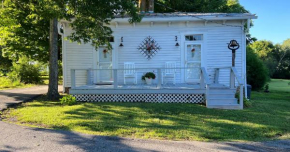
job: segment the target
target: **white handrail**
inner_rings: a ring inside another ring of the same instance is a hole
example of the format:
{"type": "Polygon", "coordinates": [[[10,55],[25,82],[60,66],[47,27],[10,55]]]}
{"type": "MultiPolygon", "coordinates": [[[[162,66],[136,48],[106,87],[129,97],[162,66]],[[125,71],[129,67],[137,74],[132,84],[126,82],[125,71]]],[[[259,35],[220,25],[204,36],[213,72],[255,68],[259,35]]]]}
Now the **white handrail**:
{"type": "Polygon", "coordinates": [[[243,82],[239,76],[238,77],[238,73],[235,67],[233,67],[230,69],[234,72],[233,73],[237,80],[239,84],[239,85],[243,84],[243,82]]]}
{"type": "Polygon", "coordinates": [[[204,82],[207,84],[209,84],[209,78],[205,68],[203,67],[201,67],[202,74],[204,78],[204,82]]]}

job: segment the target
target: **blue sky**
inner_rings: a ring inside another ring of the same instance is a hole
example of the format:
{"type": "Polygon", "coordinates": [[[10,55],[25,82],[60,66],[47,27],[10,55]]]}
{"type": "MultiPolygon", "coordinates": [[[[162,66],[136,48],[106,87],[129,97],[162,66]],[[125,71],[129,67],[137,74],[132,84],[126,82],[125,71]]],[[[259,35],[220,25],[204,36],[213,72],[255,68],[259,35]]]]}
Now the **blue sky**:
{"type": "Polygon", "coordinates": [[[250,31],[251,35],[255,37],[259,40],[269,40],[273,42],[274,43],[281,43],[285,40],[289,38],[290,38],[290,0],[239,0],[241,5],[242,5],[248,10],[252,13],[257,15],[258,17],[259,18],[254,20],[254,26],[250,31]]]}

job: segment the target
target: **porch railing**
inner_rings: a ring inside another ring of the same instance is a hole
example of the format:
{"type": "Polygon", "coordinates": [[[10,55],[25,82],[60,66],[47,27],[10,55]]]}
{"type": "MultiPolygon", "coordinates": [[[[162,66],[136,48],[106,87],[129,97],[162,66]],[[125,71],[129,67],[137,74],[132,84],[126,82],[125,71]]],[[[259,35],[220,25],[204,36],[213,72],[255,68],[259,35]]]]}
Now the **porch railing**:
{"type": "Polygon", "coordinates": [[[152,72],[156,75],[156,79],[153,82],[150,88],[155,89],[159,89],[163,86],[170,85],[174,85],[181,84],[181,82],[185,81],[193,86],[195,84],[200,86],[200,89],[204,89],[208,88],[209,78],[205,68],[194,67],[190,68],[135,68],[131,78],[127,78],[132,81],[126,81],[124,77],[124,72],[133,69],[71,69],[71,88],[79,87],[79,86],[99,84],[100,85],[105,84],[109,84],[115,89],[119,89],[121,85],[123,85],[128,82],[128,84],[132,86],[136,85],[141,86],[147,86],[144,81],[141,80],[142,75],[148,72],[152,72]],[[165,75],[168,73],[169,77],[165,75]],[[172,72],[166,72],[170,70],[172,72]]]}
{"type": "Polygon", "coordinates": [[[214,76],[214,84],[218,84],[225,83],[223,84],[229,86],[229,88],[234,89],[237,87],[239,87],[239,104],[241,109],[243,109],[243,99],[244,93],[243,95],[244,84],[241,77],[239,76],[237,71],[235,67],[221,67],[217,68],[214,68],[215,73],[214,76]],[[221,70],[224,70],[222,75],[227,77],[227,74],[229,74],[230,79],[228,85],[227,82],[220,82],[219,80],[221,76],[221,70]],[[236,81],[237,83],[238,86],[236,86],[236,81]]]}

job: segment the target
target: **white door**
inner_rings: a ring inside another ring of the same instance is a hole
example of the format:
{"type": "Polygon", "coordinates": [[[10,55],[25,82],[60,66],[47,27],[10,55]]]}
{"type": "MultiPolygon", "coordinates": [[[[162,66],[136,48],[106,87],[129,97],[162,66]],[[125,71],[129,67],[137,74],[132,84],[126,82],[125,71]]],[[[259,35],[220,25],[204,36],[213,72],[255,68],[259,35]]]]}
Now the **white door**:
{"type": "Polygon", "coordinates": [[[98,51],[97,55],[98,53],[97,61],[98,59],[97,65],[97,69],[100,69],[98,70],[97,71],[97,76],[96,81],[97,79],[97,84],[111,84],[113,81],[112,62],[112,51],[114,50],[108,50],[107,47],[99,47],[98,51]]]}
{"type": "Polygon", "coordinates": [[[192,83],[196,82],[200,82],[200,77],[201,71],[200,73],[201,61],[202,46],[201,44],[193,43],[185,43],[185,68],[186,66],[185,75],[185,82],[192,82],[192,83]]]}

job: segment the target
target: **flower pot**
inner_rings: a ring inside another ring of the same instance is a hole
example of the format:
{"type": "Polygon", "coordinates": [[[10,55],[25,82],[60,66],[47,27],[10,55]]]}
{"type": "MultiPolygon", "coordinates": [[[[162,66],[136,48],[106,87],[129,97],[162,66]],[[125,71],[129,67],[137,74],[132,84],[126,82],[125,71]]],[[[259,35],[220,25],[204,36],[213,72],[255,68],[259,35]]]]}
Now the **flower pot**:
{"type": "Polygon", "coordinates": [[[147,85],[151,85],[152,83],[152,78],[145,78],[146,83],[147,85]]]}

